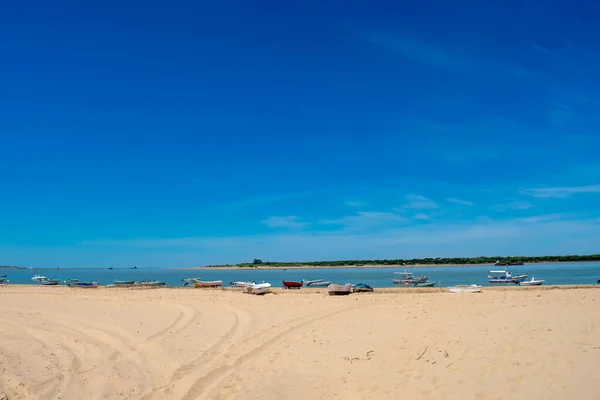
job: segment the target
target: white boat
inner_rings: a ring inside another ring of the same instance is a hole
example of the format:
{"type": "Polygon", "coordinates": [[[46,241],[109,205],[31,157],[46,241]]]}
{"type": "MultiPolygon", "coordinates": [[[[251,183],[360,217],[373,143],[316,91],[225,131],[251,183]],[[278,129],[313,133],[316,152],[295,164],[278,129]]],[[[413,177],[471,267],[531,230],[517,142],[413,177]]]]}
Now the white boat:
{"type": "Polygon", "coordinates": [[[332,283],[327,287],[329,296],[338,295],[348,295],[350,294],[352,289],[352,285],[348,284],[343,285],[332,283]]]}
{"type": "Polygon", "coordinates": [[[328,287],[328,286],[333,283],[330,281],[325,281],[319,280],[321,281],[310,283],[311,284],[306,284],[307,287],[328,287]]]}
{"type": "Polygon", "coordinates": [[[428,279],[428,277],[423,275],[415,277],[411,271],[408,269],[402,272],[393,272],[393,280],[392,278],[394,284],[413,284],[419,282],[426,282],[428,279]]]}
{"type": "Polygon", "coordinates": [[[40,281],[48,279],[44,276],[37,274],[35,275],[30,279],[34,281],[40,281]]]}
{"type": "Polygon", "coordinates": [[[235,287],[239,287],[243,288],[254,285],[257,283],[253,281],[252,282],[246,281],[232,281],[231,283],[230,281],[230,286],[235,287]]]}
{"type": "Polygon", "coordinates": [[[448,287],[448,291],[455,293],[477,293],[481,292],[481,285],[456,285],[452,287],[448,287]]]}
{"type": "Polygon", "coordinates": [[[535,277],[531,277],[533,278],[530,280],[523,281],[518,284],[521,286],[537,286],[541,285],[546,281],[542,280],[535,280],[535,277]]]}
{"type": "Polygon", "coordinates": [[[310,286],[324,281],[322,279],[318,279],[316,280],[302,280],[305,286],[310,286]]]}
{"type": "Polygon", "coordinates": [[[256,295],[263,295],[267,293],[269,293],[271,287],[271,283],[263,282],[265,283],[255,284],[244,287],[243,292],[244,293],[256,295]]]}
{"type": "Polygon", "coordinates": [[[198,279],[194,279],[194,286],[197,288],[211,288],[222,287],[223,285],[222,281],[221,280],[217,281],[202,281],[198,279]]]}
{"type": "Polygon", "coordinates": [[[138,282],[136,282],[137,287],[138,286],[149,287],[153,287],[164,286],[166,285],[166,281],[146,280],[138,282]]]}

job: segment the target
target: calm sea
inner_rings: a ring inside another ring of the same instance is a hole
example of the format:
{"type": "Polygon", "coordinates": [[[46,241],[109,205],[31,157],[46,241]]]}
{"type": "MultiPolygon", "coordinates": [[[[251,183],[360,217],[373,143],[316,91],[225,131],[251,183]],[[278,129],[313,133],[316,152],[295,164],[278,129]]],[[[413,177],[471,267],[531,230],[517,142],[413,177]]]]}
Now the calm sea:
{"type": "MultiPolygon", "coordinates": [[[[36,272],[49,278],[64,280],[70,278],[75,278],[87,281],[97,281],[103,284],[111,284],[115,280],[133,280],[154,279],[167,281],[167,285],[182,286],[182,279],[193,277],[205,280],[222,280],[226,286],[232,281],[268,281],[276,287],[280,286],[283,279],[293,281],[319,279],[341,283],[367,283],[375,287],[393,287],[392,278],[392,271],[403,271],[403,268],[360,268],[336,269],[332,268],[272,270],[197,270],[151,269],[140,268],[136,270],[128,269],[37,269],[36,272]]],[[[600,263],[561,263],[557,264],[532,264],[510,267],[513,275],[528,273],[538,279],[544,279],[546,285],[586,284],[596,283],[600,278],[600,263]]],[[[443,286],[459,284],[478,284],[487,285],[487,271],[495,268],[488,266],[449,266],[444,267],[432,267],[412,268],[414,275],[427,275],[430,281],[442,282],[443,286]]],[[[28,270],[0,270],[0,275],[6,274],[10,283],[17,284],[33,284],[32,277],[35,272],[28,270]]]]}

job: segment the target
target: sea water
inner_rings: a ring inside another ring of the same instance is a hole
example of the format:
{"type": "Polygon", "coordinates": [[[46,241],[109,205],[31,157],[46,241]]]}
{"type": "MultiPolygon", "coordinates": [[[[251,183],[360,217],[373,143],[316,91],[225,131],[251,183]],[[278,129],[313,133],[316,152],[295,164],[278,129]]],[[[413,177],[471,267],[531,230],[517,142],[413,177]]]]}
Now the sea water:
{"type": "MultiPolygon", "coordinates": [[[[283,280],[294,281],[319,279],[340,283],[367,283],[374,287],[402,287],[402,285],[393,285],[391,274],[395,271],[405,271],[404,266],[395,268],[323,268],[301,269],[286,268],[276,269],[200,269],[194,270],[186,269],[151,269],[147,268],[129,269],[64,269],[9,270],[0,269],[0,275],[8,275],[9,284],[37,284],[30,279],[37,273],[51,279],[60,279],[61,285],[65,279],[74,278],[84,281],[98,281],[101,285],[112,284],[116,280],[157,280],[166,281],[168,286],[181,286],[183,278],[199,278],[203,280],[222,280],[226,287],[232,281],[244,281],[269,282],[275,287],[280,287],[283,280]]],[[[591,284],[595,284],[600,278],[600,263],[585,263],[528,264],[508,267],[514,276],[529,273],[529,280],[533,276],[537,279],[545,280],[544,285],[591,284]]],[[[458,284],[469,284],[488,285],[487,274],[488,270],[505,268],[486,265],[467,266],[437,266],[412,268],[411,272],[416,276],[423,275],[428,276],[430,281],[439,282],[444,286],[450,286],[458,284]]]]}

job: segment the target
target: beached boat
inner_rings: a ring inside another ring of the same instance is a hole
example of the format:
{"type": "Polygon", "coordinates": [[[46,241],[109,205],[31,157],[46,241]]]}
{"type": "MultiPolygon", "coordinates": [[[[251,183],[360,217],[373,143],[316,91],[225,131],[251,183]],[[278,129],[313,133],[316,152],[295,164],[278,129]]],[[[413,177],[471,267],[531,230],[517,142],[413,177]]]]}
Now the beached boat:
{"type": "Polygon", "coordinates": [[[183,284],[184,282],[183,286],[193,285],[194,284],[194,280],[200,280],[200,278],[186,278],[182,279],[183,284]]]}
{"type": "Polygon", "coordinates": [[[243,292],[244,293],[256,295],[263,295],[269,293],[271,286],[271,284],[266,282],[262,282],[264,283],[255,284],[244,287],[243,292]]]}
{"type": "Polygon", "coordinates": [[[531,280],[527,280],[520,282],[519,283],[520,286],[537,286],[541,285],[546,281],[542,280],[535,280],[535,277],[532,277],[531,280]]]}
{"type": "Polygon", "coordinates": [[[231,281],[230,284],[230,286],[234,287],[238,287],[242,288],[247,287],[253,285],[257,284],[256,283],[255,281],[250,282],[248,281],[231,281]]]}
{"type": "Polygon", "coordinates": [[[481,292],[481,288],[483,288],[479,285],[456,285],[452,287],[448,287],[448,291],[455,293],[477,293],[481,292]]]}
{"type": "Polygon", "coordinates": [[[422,275],[417,277],[413,275],[413,273],[408,270],[401,272],[393,272],[393,279],[392,279],[394,284],[411,284],[419,282],[426,282],[428,279],[428,277],[422,275]]]}
{"type": "Polygon", "coordinates": [[[5,274],[4,276],[0,276],[0,284],[5,283],[3,282],[7,281],[7,278],[5,274]]]}
{"type": "Polygon", "coordinates": [[[136,282],[136,285],[146,287],[155,287],[164,286],[166,285],[166,281],[147,280],[143,280],[145,281],[136,282]]]}
{"type": "Polygon", "coordinates": [[[416,282],[413,284],[411,285],[414,287],[431,287],[435,286],[436,282],[427,281],[425,282],[416,282]]]}
{"type": "Polygon", "coordinates": [[[197,288],[211,288],[222,287],[223,285],[222,281],[218,280],[219,281],[203,281],[198,279],[194,279],[194,286],[197,288]]]}
{"type": "Polygon", "coordinates": [[[59,284],[59,280],[55,279],[44,279],[39,281],[40,284],[46,286],[55,286],[59,284]]]}
{"type": "Polygon", "coordinates": [[[310,285],[308,284],[304,284],[308,287],[326,287],[333,283],[330,281],[322,281],[322,280],[320,281],[311,283],[310,285]]]}
{"type": "Polygon", "coordinates": [[[120,287],[128,287],[132,286],[137,282],[134,280],[115,280],[114,282],[115,286],[120,287]]]}
{"type": "Polygon", "coordinates": [[[282,281],[283,287],[285,289],[299,289],[303,286],[304,282],[304,281],[297,282],[295,281],[282,281]]]}
{"type": "Polygon", "coordinates": [[[69,287],[74,288],[96,288],[100,285],[99,284],[98,282],[83,282],[78,281],[74,282],[69,282],[68,285],[69,287]]]}
{"type": "Polygon", "coordinates": [[[494,270],[488,271],[488,283],[501,284],[517,283],[525,280],[528,276],[528,274],[513,276],[511,272],[507,269],[502,270],[494,270]]]}
{"type": "Polygon", "coordinates": [[[355,285],[353,289],[353,292],[373,292],[374,290],[370,285],[362,283],[359,283],[355,285]]]}
{"type": "Polygon", "coordinates": [[[327,287],[329,296],[340,295],[348,295],[351,293],[352,289],[352,285],[347,284],[343,285],[332,283],[327,287]]]}
{"type": "Polygon", "coordinates": [[[45,278],[47,277],[38,274],[34,275],[31,279],[31,280],[35,281],[39,281],[37,282],[44,280],[48,278],[45,278]]]}

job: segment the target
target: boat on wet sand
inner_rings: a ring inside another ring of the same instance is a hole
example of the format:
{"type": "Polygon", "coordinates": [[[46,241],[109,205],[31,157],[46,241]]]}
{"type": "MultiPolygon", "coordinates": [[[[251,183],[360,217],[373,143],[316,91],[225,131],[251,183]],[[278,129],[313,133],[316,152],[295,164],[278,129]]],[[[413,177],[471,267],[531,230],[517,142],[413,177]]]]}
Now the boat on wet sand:
{"type": "Polygon", "coordinates": [[[41,285],[48,286],[55,286],[59,284],[59,280],[55,279],[44,279],[39,281],[41,285]]]}
{"type": "Polygon", "coordinates": [[[83,282],[78,281],[74,282],[69,282],[67,285],[72,288],[96,288],[99,286],[98,282],[83,282]]]}
{"type": "Polygon", "coordinates": [[[413,287],[431,287],[435,286],[436,282],[427,281],[425,282],[416,282],[411,285],[413,287]]]}
{"type": "Polygon", "coordinates": [[[541,285],[546,281],[542,280],[535,280],[535,276],[534,278],[533,276],[531,280],[527,280],[517,283],[521,286],[539,286],[541,285]]]}
{"type": "Polygon", "coordinates": [[[222,287],[224,283],[220,280],[216,281],[203,281],[198,279],[194,279],[194,286],[197,288],[213,288],[222,287]]]}
{"type": "Polygon", "coordinates": [[[448,291],[455,293],[477,293],[481,292],[481,288],[482,288],[480,285],[476,285],[472,284],[474,285],[456,285],[452,287],[448,287],[448,291]]]}
{"type": "Polygon", "coordinates": [[[120,287],[128,287],[132,286],[137,282],[134,280],[115,280],[114,282],[115,286],[120,287]]]}
{"type": "Polygon", "coordinates": [[[297,282],[295,281],[282,281],[283,287],[285,289],[299,289],[303,286],[304,282],[304,281],[297,282]]]}
{"type": "Polygon", "coordinates": [[[271,284],[267,282],[262,282],[264,283],[255,284],[244,287],[243,292],[243,293],[257,295],[263,295],[269,293],[271,286],[271,284]]]}
{"type": "Polygon", "coordinates": [[[164,286],[166,285],[166,281],[146,280],[138,282],[136,282],[137,287],[138,286],[147,287],[155,287],[164,286]]]}
{"type": "Polygon", "coordinates": [[[330,281],[317,281],[319,282],[315,282],[308,284],[309,283],[304,284],[308,287],[326,287],[333,283],[330,281]]]}
{"type": "Polygon", "coordinates": [[[359,283],[355,285],[353,289],[353,292],[372,292],[375,290],[369,284],[359,283]]]}
{"type": "Polygon", "coordinates": [[[352,289],[352,285],[347,284],[343,285],[332,283],[327,287],[329,296],[340,295],[348,295],[351,293],[352,289]]]}
{"type": "Polygon", "coordinates": [[[251,281],[231,281],[230,284],[230,286],[234,287],[238,287],[242,288],[247,287],[253,285],[257,284],[256,283],[255,281],[249,282],[251,281]]]}

